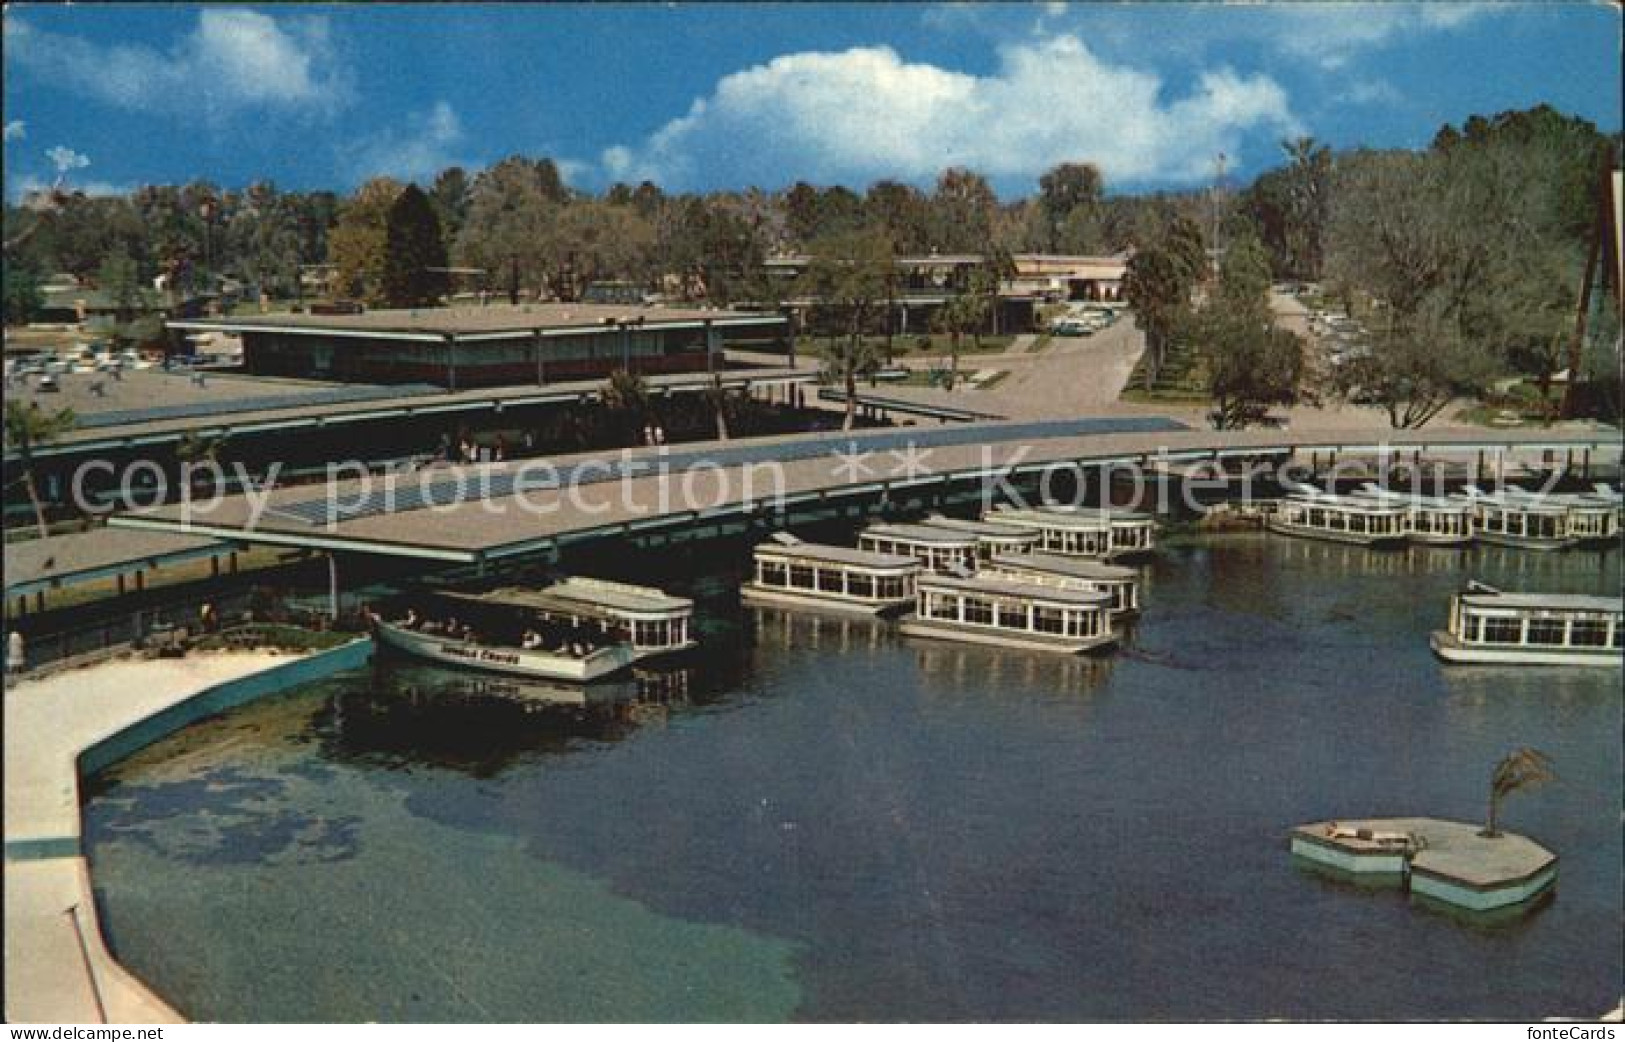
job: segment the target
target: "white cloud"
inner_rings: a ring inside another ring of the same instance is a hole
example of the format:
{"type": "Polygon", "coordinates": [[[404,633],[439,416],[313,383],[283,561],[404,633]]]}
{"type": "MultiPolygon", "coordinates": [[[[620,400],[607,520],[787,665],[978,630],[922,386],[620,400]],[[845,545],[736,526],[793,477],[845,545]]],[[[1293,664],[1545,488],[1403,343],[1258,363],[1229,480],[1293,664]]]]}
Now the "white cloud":
{"type": "Polygon", "coordinates": [[[26,123],[21,120],[12,120],[6,122],[4,126],[3,140],[7,142],[24,139],[26,135],[26,123]]]}
{"type": "Polygon", "coordinates": [[[712,92],[638,146],[618,145],[604,151],[600,162],[615,179],[633,181],[648,177],[668,187],[693,186],[720,164],[730,181],[777,185],[787,170],[810,180],[860,182],[883,176],[925,181],[949,165],[967,165],[996,180],[1031,179],[1058,161],[1083,159],[1099,164],[1109,181],[1196,180],[1206,176],[1217,151],[1237,157],[1248,134],[1268,131],[1272,139],[1299,129],[1283,89],[1267,76],[1244,76],[1224,67],[1204,73],[1187,94],[1171,99],[1155,73],[1101,61],[1074,35],[1003,47],[997,72],[983,77],[904,60],[888,46],[789,54],[723,78],[712,92]]]}
{"type": "Polygon", "coordinates": [[[41,30],[16,17],[7,17],[4,28],[8,57],[40,78],[120,107],[143,110],[203,111],[215,116],[242,108],[294,108],[340,104],[349,97],[348,79],[333,52],[325,20],[316,16],[276,18],[247,9],[206,8],[199,12],[197,26],[164,51],[141,45],[102,45],[74,36],[41,30]]]}
{"type": "Polygon", "coordinates": [[[45,154],[57,172],[63,174],[76,169],[81,169],[89,166],[91,162],[89,157],[65,146],[58,145],[46,150],[45,154]]]}
{"type": "Polygon", "coordinates": [[[345,164],[357,180],[386,175],[402,180],[419,181],[425,187],[441,170],[454,165],[473,165],[457,155],[466,136],[457,113],[448,102],[440,100],[427,112],[409,117],[407,127],[386,129],[359,141],[345,164]]]}
{"type": "Polygon", "coordinates": [[[1290,3],[1269,5],[1271,33],[1278,46],[1287,54],[1312,61],[1329,70],[1341,69],[1363,52],[1378,49],[1398,39],[1456,29],[1477,19],[1508,10],[1508,5],[1466,2],[1395,3],[1290,3]]]}

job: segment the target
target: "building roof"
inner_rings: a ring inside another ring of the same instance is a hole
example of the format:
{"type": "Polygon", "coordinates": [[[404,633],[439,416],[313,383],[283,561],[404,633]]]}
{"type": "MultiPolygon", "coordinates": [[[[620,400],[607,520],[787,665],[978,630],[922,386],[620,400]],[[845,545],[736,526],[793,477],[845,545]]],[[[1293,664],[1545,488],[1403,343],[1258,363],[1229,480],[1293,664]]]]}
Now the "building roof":
{"type": "Polygon", "coordinates": [[[5,595],[16,596],[56,586],[96,579],[232,550],[232,544],[208,537],[118,528],[99,528],[89,531],[7,543],[4,547],[5,595]]]}
{"type": "Polygon", "coordinates": [[[538,332],[614,332],[617,323],[631,322],[644,329],[695,327],[709,321],[721,325],[784,324],[784,317],[775,313],[753,313],[715,309],[683,309],[615,304],[566,303],[546,302],[515,306],[453,307],[367,310],[356,314],[283,313],[248,317],[171,321],[168,326],[175,329],[220,331],[236,333],[273,332],[316,335],[377,336],[426,340],[494,338],[528,336],[538,332]]]}

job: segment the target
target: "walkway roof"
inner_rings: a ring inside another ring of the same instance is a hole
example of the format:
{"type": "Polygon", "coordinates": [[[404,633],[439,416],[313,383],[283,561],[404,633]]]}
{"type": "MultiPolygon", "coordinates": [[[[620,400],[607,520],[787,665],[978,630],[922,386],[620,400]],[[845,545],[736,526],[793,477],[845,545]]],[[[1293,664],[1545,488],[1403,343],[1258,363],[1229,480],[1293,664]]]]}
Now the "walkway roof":
{"type": "Polygon", "coordinates": [[[1620,450],[1619,432],[1446,430],[1292,433],[1268,430],[1214,432],[1188,429],[1163,417],[1125,417],[838,432],[631,450],[609,457],[595,454],[469,467],[439,466],[408,475],[273,490],[256,505],[243,495],[227,497],[206,512],[177,503],[152,512],[116,516],[111,523],[264,543],[474,563],[551,550],[571,541],[760,515],[779,505],[791,510],[842,497],[940,486],[949,481],[983,481],[995,497],[1002,477],[1062,466],[1135,465],[1332,450],[1351,453],[1595,449],[1620,450]]]}

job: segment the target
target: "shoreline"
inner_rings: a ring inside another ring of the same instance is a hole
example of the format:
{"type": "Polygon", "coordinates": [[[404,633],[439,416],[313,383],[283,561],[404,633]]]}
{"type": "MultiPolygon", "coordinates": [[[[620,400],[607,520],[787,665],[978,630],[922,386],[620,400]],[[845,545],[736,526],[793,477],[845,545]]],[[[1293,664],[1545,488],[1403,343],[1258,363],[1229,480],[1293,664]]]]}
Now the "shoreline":
{"type": "Polygon", "coordinates": [[[82,848],[81,779],[194,721],[365,661],[372,644],[363,638],[323,652],[302,655],[263,651],[200,652],[181,659],[122,659],[10,682],[4,692],[5,756],[5,1010],[8,1021],[46,1023],[183,1023],[186,1019],[117,961],[107,947],[99,925],[88,861],[82,848]]]}

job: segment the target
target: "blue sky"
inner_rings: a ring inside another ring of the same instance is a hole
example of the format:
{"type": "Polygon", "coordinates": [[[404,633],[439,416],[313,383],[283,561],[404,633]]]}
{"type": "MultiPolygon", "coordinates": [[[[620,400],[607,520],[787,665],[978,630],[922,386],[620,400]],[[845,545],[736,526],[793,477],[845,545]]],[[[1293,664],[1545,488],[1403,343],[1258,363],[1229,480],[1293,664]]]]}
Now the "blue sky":
{"type": "Polygon", "coordinates": [[[883,176],[928,185],[943,166],[964,163],[987,174],[1005,198],[1031,193],[1042,170],[1069,158],[1099,163],[1112,191],[1191,186],[1208,178],[1221,151],[1239,182],[1276,163],[1280,138],[1307,133],[1338,146],[1423,146],[1442,122],[1546,102],[1612,130],[1620,129],[1619,9],[1606,4],[882,4],[493,6],[7,6],[5,13],[5,168],[9,198],[65,173],[70,184],[93,191],[205,178],[232,187],[265,177],[285,188],[350,188],[375,173],[425,181],[452,162],[476,169],[512,153],[555,157],[574,186],[597,191],[615,179],[653,178],[670,190],[782,186],[799,178],[860,188],[883,176]]]}

